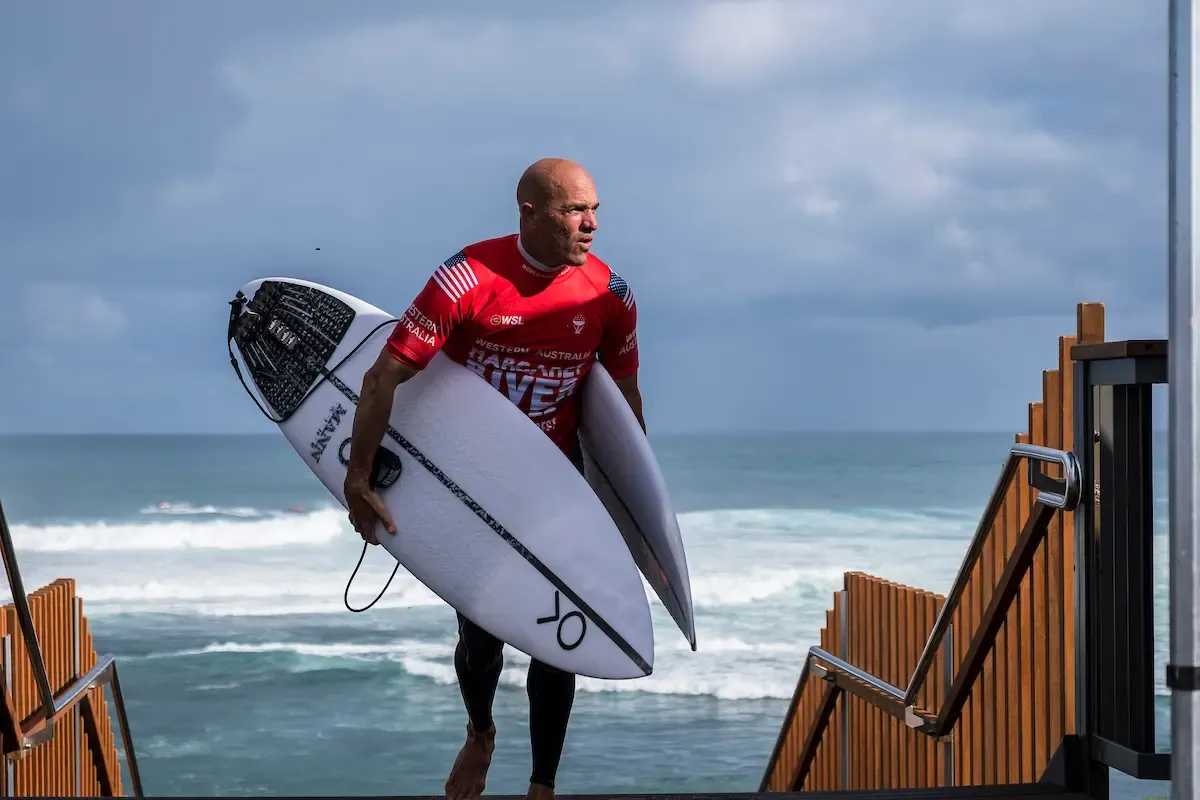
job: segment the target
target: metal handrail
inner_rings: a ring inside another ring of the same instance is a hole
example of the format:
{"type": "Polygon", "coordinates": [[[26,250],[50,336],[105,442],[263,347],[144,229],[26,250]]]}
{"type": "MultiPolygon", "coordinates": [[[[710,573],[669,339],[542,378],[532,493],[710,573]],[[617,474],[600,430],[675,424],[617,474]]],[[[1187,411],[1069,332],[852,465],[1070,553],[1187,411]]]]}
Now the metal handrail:
{"type": "Polygon", "coordinates": [[[898,701],[902,701],[906,692],[877,677],[831,654],[819,647],[814,646],[809,649],[809,656],[817,658],[829,664],[839,670],[883,693],[890,695],[898,701]]]}
{"type": "Polygon", "coordinates": [[[120,687],[115,656],[107,655],[99,658],[95,666],[83,675],[77,678],[56,698],[51,687],[16,556],[10,530],[0,501],[0,549],[17,613],[19,623],[41,699],[41,707],[34,715],[28,730],[20,730],[22,749],[30,749],[52,737],[55,722],[85,698],[88,691],[98,686],[110,685],[133,790],[136,797],[143,797],[142,785],[123,697],[120,687]]]}
{"type": "Polygon", "coordinates": [[[1018,443],[1012,446],[956,577],[904,694],[902,702],[907,706],[911,704],[924,683],[942,640],[965,591],[975,565],[979,558],[1006,494],[1006,490],[1021,460],[1028,460],[1029,484],[1038,489],[1037,502],[1057,509],[1072,510],[1078,504],[1081,490],[1081,479],[1078,461],[1073,453],[1037,445],[1018,443]],[[1048,484],[1039,485],[1040,470],[1035,465],[1039,463],[1058,463],[1063,468],[1062,491],[1056,491],[1048,484]]]}
{"type": "MultiPolygon", "coordinates": [[[[938,649],[951,628],[954,613],[964,594],[972,572],[983,550],[1000,508],[1005,500],[1007,489],[1021,460],[1028,461],[1030,486],[1038,491],[1036,503],[1060,510],[1073,510],[1079,503],[1082,485],[1081,473],[1076,455],[1069,452],[1032,444],[1016,443],[1012,447],[967,550],[956,577],[906,689],[901,689],[817,646],[810,647],[804,662],[793,703],[797,701],[806,681],[813,673],[813,661],[818,660],[896,701],[904,711],[904,721],[911,727],[936,734],[933,724],[916,714],[913,704],[926,679],[938,649]],[[1062,468],[1064,477],[1060,480],[1049,479],[1036,466],[1041,463],[1058,463],[1062,468]]],[[[879,702],[867,692],[853,692],[874,705],[879,702]]],[[[771,762],[777,758],[783,735],[782,731],[771,762]]],[[[770,773],[769,769],[762,782],[764,788],[770,773]]],[[[817,668],[818,678],[825,670],[817,668]]]]}

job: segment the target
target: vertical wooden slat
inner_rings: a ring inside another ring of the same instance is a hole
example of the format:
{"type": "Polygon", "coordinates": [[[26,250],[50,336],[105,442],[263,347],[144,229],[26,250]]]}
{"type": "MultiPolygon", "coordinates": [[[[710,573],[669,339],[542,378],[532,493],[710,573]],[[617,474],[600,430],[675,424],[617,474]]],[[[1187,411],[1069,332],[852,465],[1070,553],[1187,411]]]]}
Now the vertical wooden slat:
{"type": "MultiPolygon", "coordinates": [[[[907,636],[902,641],[901,657],[898,676],[899,680],[898,687],[907,689],[911,673],[912,653],[916,640],[920,636],[918,622],[915,616],[915,608],[916,590],[911,587],[903,587],[902,596],[904,627],[907,636]]],[[[920,787],[917,759],[919,744],[913,731],[906,726],[900,726],[904,742],[904,755],[908,781],[901,787],[920,787]]]]}
{"type": "MultiPolygon", "coordinates": [[[[971,784],[971,708],[969,703],[963,706],[955,732],[956,786],[966,786],[971,784]]],[[[955,654],[953,658],[956,674],[961,667],[965,655],[971,594],[968,587],[964,592],[956,610],[954,627],[955,635],[953,643],[955,654]]]]}
{"type": "MultiPolygon", "coordinates": [[[[819,783],[820,789],[829,789],[834,788],[831,781],[833,776],[832,759],[835,754],[834,747],[835,737],[831,734],[835,732],[834,724],[837,719],[831,718],[826,734],[822,737],[821,748],[821,766],[822,772],[819,783]]],[[[836,653],[834,620],[832,612],[826,611],[826,625],[822,633],[822,639],[824,643],[824,649],[828,652],[836,653]]]]}
{"type": "MultiPolygon", "coordinates": [[[[854,702],[853,726],[855,735],[853,739],[855,754],[853,766],[854,779],[853,784],[855,789],[863,789],[869,786],[868,751],[869,731],[865,705],[861,699],[856,698],[854,702]]],[[[863,591],[861,575],[855,573],[851,586],[851,626],[853,651],[855,655],[854,665],[865,669],[867,646],[866,640],[867,632],[865,607],[866,601],[863,591]]]]}
{"type": "MultiPolygon", "coordinates": [[[[1021,714],[1021,675],[1023,668],[1019,643],[1019,632],[1021,624],[1020,595],[1010,609],[1003,636],[1007,653],[1006,692],[1007,765],[1005,771],[1008,783],[1018,783],[1022,782],[1020,749],[1022,740],[1026,735],[1021,714]]],[[[1005,492],[1003,538],[1006,563],[1012,555],[1021,526],[1018,483],[1014,480],[1005,492]]]]}
{"type": "MultiPolygon", "coordinates": [[[[828,751],[824,746],[825,737],[822,737],[822,741],[817,750],[806,787],[810,790],[818,790],[823,788],[826,769],[825,759],[828,751]]],[[[818,643],[821,648],[828,650],[829,644],[828,627],[827,625],[821,629],[818,643]]],[[[812,725],[812,721],[816,718],[815,714],[805,718],[804,727],[807,734],[812,725]]],[[[814,682],[814,686],[819,686],[821,682],[814,682]]],[[[828,619],[828,611],[825,612],[826,622],[828,619]]],[[[818,709],[814,707],[814,712],[818,709]]]]}
{"type": "MultiPolygon", "coordinates": [[[[1008,784],[1007,757],[1009,745],[1008,709],[1009,701],[1007,676],[1009,670],[1007,640],[1008,621],[1007,616],[998,633],[991,660],[994,664],[993,677],[994,681],[992,706],[994,717],[992,727],[994,739],[993,767],[994,771],[993,784],[1008,784]]],[[[992,529],[990,544],[995,575],[1002,574],[1007,563],[1007,553],[1005,547],[1005,532],[1007,523],[1006,508],[1001,504],[992,529]]]]}
{"type": "MultiPolygon", "coordinates": [[[[1034,771],[1040,774],[1047,760],[1049,726],[1048,685],[1049,659],[1047,649],[1048,619],[1047,558],[1045,542],[1036,550],[1032,570],[1032,589],[1033,619],[1031,668],[1033,673],[1033,689],[1035,730],[1034,737],[1034,771]]],[[[1043,403],[1039,401],[1030,405],[1029,414],[1029,424],[1032,443],[1036,445],[1044,445],[1043,403]]],[[[1030,492],[1031,503],[1035,493],[1030,492]]]]}
{"type": "MultiPolygon", "coordinates": [[[[1047,712],[1048,717],[1047,740],[1047,761],[1061,741],[1063,732],[1064,642],[1063,596],[1064,592],[1063,533],[1061,512],[1056,512],[1051,520],[1044,546],[1047,554],[1047,645],[1048,667],[1047,712]]],[[[1045,446],[1061,449],[1062,417],[1060,373],[1056,370],[1043,371],[1044,412],[1043,417],[1045,446]]]]}
{"type": "MultiPolygon", "coordinates": [[[[936,714],[940,704],[938,700],[941,695],[940,691],[942,670],[942,657],[940,648],[931,672],[932,680],[927,680],[922,691],[922,704],[929,711],[936,714]]],[[[941,786],[941,765],[939,749],[927,741],[925,760],[927,786],[941,786]]],[[[931,633],[936,622],[937,609],[935,596],[929,592],[923,592],[923,600],[926,628],[931,633]]]]}
{"type": "MultiPolygon", "coordinates": [[[[981,678],[979,711],[980,715],[979,743],[981,759],[980,780],[981,785],[990,785],[995,783],[995,721],[997,716],[995,698],[995,651],[993,647],[985,658],[981,678]]],[[[994,553],[990,539],[983,545],[980,560],[980,613],[972,630],[972,638],[982,622],[983,612],[990,604],[994,586],[995,562],[994,553]]],[[[990,538],[993,534],[994,530],[987,533],[990,538]]]]}
{"type": "MultiPolygon", "coordinates": [[[[840,693],[835,705],[831,725],[831,734],[827,742],[831,752],[829,767],[830,772],[827,783],[826,788],[830,790],[837,790],[843,788],[842,777],[842,762],[844,754],[841,744],[842,739],[841,734],[842,728],[841,707],[844,702],[844,693],[840,693]]],[[[831,634],[831,642],[832,652],[840,655],[842,651],[841,623],[840,610],[842,601],[840,596],[835,595],[829,623],[831,634]]]]}
{"type": "MultiPolygon", "coordinates": [[[[982,703],[983,695],[981,683],[977,680],[976,684],[971,688],[969,705],[971,713],[970,744],[970,785],[981,785],[983,781],[983,712],[982,703]]],[[[971,599],[968,616],[964,630],[964,654],[979,625],[983,607],[982,585],[983,581],[983,567],[981,561],[977,561],[972,575],[970,595],[971,599]]]]}
{"type": "MultiPolygon", "coordinates": [[[[1034,649],[1034,599],[1033,568],[1021,584],[1020,595],[1020,632],[1018,643],[1021,664],[1020,685],[1021,730],[1020,759],[1021,781],[1028,784],[1038,779],[1035,770],[1036,739],[1039,724],[1035,710],[1034,649]]],[[[1016,487],[1017,525],[1023,528],[1029,509],[1029,488],[1026,470],[1020,469],[1014,481],[1016,487]]],[[[1031,436],[1027,433],[1017,435],[1018,443],[1031,443],[1031,436]]],[[[1029,413],[1032,420],[1032,405],[1029,413]]]]}
{"type": "MultiPolygon", "coordinates": [[[[894,686],[894,673],[893,669],[897,639],[895,604],[893,587],[890,582],[882,579],[879,581],[881,601],[881,616],[884,634],[879,670],[875,673],[894,686]]],[[[897,742],[897,734],[894,718],[884,715],[884,762],[886,766],[883,773],[882,788],[896,788],[896,767],[898,763],[897,742]]]]}
{"type": "MultiPolygon", "coordinates": [[[[1062,699],[1063,703],[1063,734],[1072,734],[1076,732],[1075,727],[1075,670],[1076,666],[1075,645],[1075,579],[1074,512],[1067,511],[1057,514],[1061,519],[1060,535],[1062,552],[1063,675],[1062,699]]],[[[1067,452],[1074,452],[1074,362],[1070,357],[1070,349],[1077,341],[1077,336],[1064,336],[1059,338],[1058,356],[1060,380],[1060,416],[1059,437],[1061,449],[1067,452]]]]}
{"type": "MultiPolygon", "coordinates": [[[[903,632],[901,623],[902,615],[900,608],[900,593],[898,585],[888,580],[887,585],[892,636],[889,651],[889,663],[887,669],[890,685],[899,686],[899,661],[903,632]]],[[[892,762],[893,766],[890,772],[889,788],[902,788],[905,784],[903,770],[905,756],[901,728],[903,723],[893,718],[888,721],[891,729],[892,762]]]]}
{"type": "MultiPolygon", "coordinates": [[[[888,614],[888,602],[886,581],[873,576],[872,581],[874,587],[876,615],[878,623],[878,645],[875,662],[872,668],[872,673],[886,679],[888,655],[893,638],[891,627],[892,621],[888,614]]],[[[877,735],[881,767],[876,787],[880,789],[891,788],[891,775],[894,769],[894,758],[890,741],[891,731],[888,715],[878,712],[877,735]]]]}
{"type": "MultiPolygon", "coordinates": [[[[61,675],[63,666],[62,645],[61,585],[55,585],[50,588],[48,607],[50,613],[48,621],[47,640],[51,643],[48,668],[51,688],[57,693],[61,686],[61,675]]],[[[62,739],[57,729],[55,735],[48,744],[49,767],[51,771],[50,780],[47,787],[50,793],[60,796],[74,793],[64,791],[63,778],[65,777],[61,755],[62,739]]]]}
{"type": "MultiPolygon", "coordinates": [[[[884,766],[881,744],[882,713],[875,706],[869,706],[870,727],[869,731],[872,768],[869,785],[871,789],[882,788],[882,777],[884,766]]],[[[872,674],[878,674],[882,637],[882,628],[878,613],[872,613],[868,618],[868,665],[866,669],[872,674]]],[[[879,606],[878,581],[870,576],[863,578],[866,584],[868,600],[867,604],[874,612],[879,606]]]]}

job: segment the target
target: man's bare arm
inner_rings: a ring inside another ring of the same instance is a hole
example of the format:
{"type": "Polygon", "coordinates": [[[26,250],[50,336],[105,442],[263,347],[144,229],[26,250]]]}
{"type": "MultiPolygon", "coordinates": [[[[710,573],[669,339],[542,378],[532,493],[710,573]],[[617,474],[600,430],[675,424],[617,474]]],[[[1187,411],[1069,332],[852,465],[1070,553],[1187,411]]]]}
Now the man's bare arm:
{"type": "Polygon", "coordinates": [[[645,434],[646,426],[643,416],[642,399],[638,385],[637,371],[633,374],[615,381],[617,386],[632,410],[645,434]]]}
{"type": "Polygon", "coordinates": [[[381,442],[391,414],[394,392],[397,387],[417,374],[417,370],[393,357],[387,350],[383,348],[375,362],[364,375],[360,398],[353,418],[351,452],[347,476],[348,482],[361,481],[365,483],[369,476],[375,453],[381,442]]]}

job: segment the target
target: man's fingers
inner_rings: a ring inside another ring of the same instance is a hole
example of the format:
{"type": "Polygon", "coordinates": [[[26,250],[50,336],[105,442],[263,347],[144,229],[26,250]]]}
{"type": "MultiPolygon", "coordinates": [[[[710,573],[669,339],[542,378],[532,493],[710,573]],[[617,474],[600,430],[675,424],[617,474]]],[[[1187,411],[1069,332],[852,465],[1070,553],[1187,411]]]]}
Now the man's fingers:
{"type": "Polygon", "coordinates": [[[353,501],[348,496],[349,518],[351,523],[362,538],[372,544],[379,544],[374,531],[377,522],[382,522],[386,530],[391,534],[396,534],[395,524],[380,497],[373,491],[368,491],[361,494],[353,494],[353,501]]]}
{"type": "Polygon", "coordinates": [[[367,499],[379,520],[383,522],[385,529],[391,534],[395,534],[396,530],[394,522],[382,500],[374,490],[367,495],[367,499]]]}

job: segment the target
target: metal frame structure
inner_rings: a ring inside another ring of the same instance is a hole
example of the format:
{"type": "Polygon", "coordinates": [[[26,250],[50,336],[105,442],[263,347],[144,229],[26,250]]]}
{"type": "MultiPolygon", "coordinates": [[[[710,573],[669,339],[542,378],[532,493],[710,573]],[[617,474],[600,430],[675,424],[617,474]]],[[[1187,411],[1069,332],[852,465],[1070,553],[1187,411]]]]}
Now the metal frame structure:
{"type": "Polygon", "coordinates": [[[1074,441],[1084,492],[1075,516],[1076,702],[1076,735],[1084,758],[1070,768],[1069,784],[1095,798],[1107,798],[1109,766],[1139,779],[1169,780],[1172,763],[1171,754],[1156,752],[1154,695],[1152,386],[1167,383],[1166,343],[1162,341],[1121,341],[1074,346],[1074,441]]]}
{"type": "Polygon", "coordinates": [[[1197,168],[1196,150],[1197,78],[1196,48],[1198,0],[1169,0],[1169,196],[1168,321],[1170,360],[1168,365],[1170,422],[1169,456],[1170,466],[1170,647],[1166,681],[1171,690],[1172,796],[1175,800],[1192,800],[1200,795],[1200,762],[1194,753],[1200,744],[1200,508],[1200,374],[1196,360],[1200,345],[1200,265],[1195,247],[1197,168]]]}

